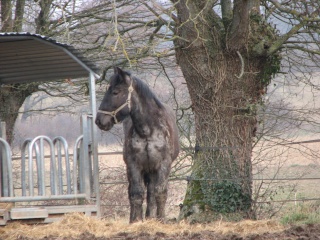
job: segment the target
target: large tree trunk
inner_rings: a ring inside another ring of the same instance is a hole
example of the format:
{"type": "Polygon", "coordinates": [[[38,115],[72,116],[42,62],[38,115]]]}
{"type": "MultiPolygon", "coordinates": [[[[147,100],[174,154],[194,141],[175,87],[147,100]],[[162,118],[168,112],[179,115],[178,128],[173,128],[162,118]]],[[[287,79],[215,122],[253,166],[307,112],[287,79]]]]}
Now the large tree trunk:
{"type": "MultiPolygon", "coordinates": [[[[177,37],[174,43],[176,48],[176,58],[186,80],[192,103],[192,107],[195,115],[196,137],[196,153],[191,176],[181,216],[186,217],[200,210],[200,215],[204,217],[204,212],[232,213],[239,212],[241,217],[246,216],[250,213],[252,188],[251,163],[252,143],[256,128],[256,114],[254,106],[259,101],[265,85],[260,80],[266,61],[266,57],[251,55],[246,46],[249,26],[244,25],[249,22],[248,5],[243,6],[238,12],[240,20],[237,24],[234,14],[233,24],[234,28],[230,27],[229,38],[227,32],[222,31],[229,20],[224,20],[219,26],[218,16],[215,16],[209,1],[181,1],[176,2],[176,7],[179,21],[176,32],[177,37]]],[[[234,1],[235,5],[240,1],[234,1]]],[[[209,220],[207,219],[195,219],[199,220],[209,220]]]]}

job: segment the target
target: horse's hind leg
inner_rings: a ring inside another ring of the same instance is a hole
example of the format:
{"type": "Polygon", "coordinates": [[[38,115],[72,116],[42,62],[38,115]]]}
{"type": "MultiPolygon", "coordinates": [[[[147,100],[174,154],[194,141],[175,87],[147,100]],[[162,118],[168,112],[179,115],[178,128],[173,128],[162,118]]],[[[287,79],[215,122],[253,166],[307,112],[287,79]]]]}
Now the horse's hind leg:
{"type": "Polygon", "coordinates": [[[167,184],[161,184],[162,186],[158,188],[162,190],[155,191],[157,192],[156,195],[157,213],[157,218],[160,220],[164,220],[165,216],[165,206],[167,198],[167,184]]]}
{"type": "Polygon", "coordinates": [[[152,174],[148,174],[148,176],[146,180],[145,181],[147,188],[147,205],[146,214],[146,218],[156,218],[157,215],[156,214],[157,208],[155,196],[155,184],[157,176],[158,175],[154,173],[152,174]]]}
{"type": "Polygon", "coordinates": [[[142,177],[140,172],[139,172],[134,169],[128,169],[128,173],[127,171],[128,176],[129,186],[128,190],[130,205],[130,223],[138,221],[141,221],[143,218],[142,211],[142,207],[144,195],[144,185],[142,177]]]}
{"type": "Polygon", "coordinates": [[[160,220],[164,220],[165,216],[165,206],[167,198],[168,179],[170,171],[170,166],[165,166],[167,167],[161,167],[158,173],[158,177],[156,182],[155,185],[155,198],[157,206],[157,218],[160,220]]]}

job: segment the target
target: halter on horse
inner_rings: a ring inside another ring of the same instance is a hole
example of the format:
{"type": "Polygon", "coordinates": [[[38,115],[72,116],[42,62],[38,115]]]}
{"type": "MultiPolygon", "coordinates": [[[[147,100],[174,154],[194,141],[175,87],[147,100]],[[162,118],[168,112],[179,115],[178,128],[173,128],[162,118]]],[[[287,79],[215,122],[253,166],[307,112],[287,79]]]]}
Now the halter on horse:
{"type": "Polygon", "coordinates": [[[115,110],[110,112],[110,111],[97,110],[98,113],[101,113],[112,116],[113,117],[116,124],[119,123],[119,122],[116,117],[116,114],[120,111],[125,107],[128,106],[130,112],[131,110],[131,97],[133,90],[134,90],[132,85],[133,81],[130,76],[131,82],[131,83],[128,89],[128,97],[125,103],[123,104],[115,110]]]}

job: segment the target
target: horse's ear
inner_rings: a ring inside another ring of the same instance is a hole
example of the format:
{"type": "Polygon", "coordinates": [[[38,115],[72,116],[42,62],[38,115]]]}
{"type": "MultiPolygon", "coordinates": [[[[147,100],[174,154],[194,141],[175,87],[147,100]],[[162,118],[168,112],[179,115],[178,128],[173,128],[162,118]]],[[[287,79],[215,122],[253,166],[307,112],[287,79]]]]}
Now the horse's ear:
{"type": "Polygon", "coordinates": [[[125,78],[125,74],[126,76],[125,72],[125,70],[124,72],[121,68],[117,67],[114,67],[114,74],[118,74],[124,78],[125,78]]]}
{"type": "Polygon", "coordinates": [[[114,74],[118,74],[119,75],[121,80],[127,82],[125,83],[130,84],[131,81],[130,78],[129,78],[127,73],[120,68],[118,67],[114,67],[114,74]]]}
{"type": "Polygon", "coordinates": [[[113,67],[114,71],[114,74],[119,74],[119,70],[120,71],[122,70],[118,67],[113,67]]]}

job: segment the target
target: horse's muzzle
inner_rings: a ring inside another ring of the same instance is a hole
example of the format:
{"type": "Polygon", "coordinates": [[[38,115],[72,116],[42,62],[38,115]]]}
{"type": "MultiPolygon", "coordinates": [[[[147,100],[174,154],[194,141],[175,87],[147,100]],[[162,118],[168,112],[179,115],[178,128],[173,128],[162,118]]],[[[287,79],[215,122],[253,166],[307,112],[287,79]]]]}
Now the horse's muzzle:
{"type": "Polygon", "coordinates": [[[100,129],[104,131],[108,131],[109,130],[113,127],[114,123],[113,117],[103,114],[97,113],[96,119],[95,122],[96,124],[99,128],[100,129]]]}

